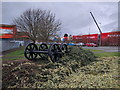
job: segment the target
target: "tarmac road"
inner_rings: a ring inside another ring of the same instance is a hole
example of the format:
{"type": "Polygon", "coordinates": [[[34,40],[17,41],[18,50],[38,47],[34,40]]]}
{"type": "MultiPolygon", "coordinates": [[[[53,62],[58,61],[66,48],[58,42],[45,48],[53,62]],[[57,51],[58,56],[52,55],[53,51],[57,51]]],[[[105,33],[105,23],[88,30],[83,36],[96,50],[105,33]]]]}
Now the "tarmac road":
{"type": "Polygon", "coordinates": [[[115,46],[106,46],[94,47],[85,47],[87,46],[81,48],[91,49],[98,50],[104,50],[102,51],[98,51],[98,53],[103,52],[120,52],[120,46],[119,48],[115,46]]]}

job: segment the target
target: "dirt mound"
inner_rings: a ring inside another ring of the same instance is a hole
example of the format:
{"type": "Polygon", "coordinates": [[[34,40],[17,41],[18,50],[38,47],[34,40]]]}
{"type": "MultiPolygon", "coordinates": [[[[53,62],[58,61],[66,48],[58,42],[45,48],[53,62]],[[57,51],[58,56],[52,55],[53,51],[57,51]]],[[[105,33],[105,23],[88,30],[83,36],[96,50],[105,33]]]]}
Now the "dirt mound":
{"type": "Polygon", "coordinates": [[[71,47],[71,53],[69,53],[63,57],[62,56],[61,60],[54,63],[52,63],[47,60],[46,61],[42,60],[40,62],[38,61],[34,61],[22,60],[10,62],[4,62],[3,65],[3,76],[2,78],[3,82],[2,84],[3,88],[51,88],[55,87],[53,86],[59,84],[59,82],[65,79],[65,78],[78,71],[80,67],[85,66],[94,61],[96,61],[96,59],[93,53],[87,50],[82,50],[81,48],[77,47],[71,47]]]}

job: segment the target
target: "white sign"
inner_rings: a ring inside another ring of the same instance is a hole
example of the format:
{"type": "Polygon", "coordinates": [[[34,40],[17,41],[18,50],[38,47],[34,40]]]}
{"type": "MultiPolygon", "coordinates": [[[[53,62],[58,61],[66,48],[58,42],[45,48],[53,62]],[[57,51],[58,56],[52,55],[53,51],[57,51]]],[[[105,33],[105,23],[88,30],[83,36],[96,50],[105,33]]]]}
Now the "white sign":
{"type": "Polygon", "coordinates": [[[13,34],[13,30],[9,29],[0,29],[0,33],[3,34],[13,34]]]}
{"type": "Polygon", "coordinates": [[[89,36],[91,37],[86,37],[89,38],[95,38],[95,36],[89,36]]]}

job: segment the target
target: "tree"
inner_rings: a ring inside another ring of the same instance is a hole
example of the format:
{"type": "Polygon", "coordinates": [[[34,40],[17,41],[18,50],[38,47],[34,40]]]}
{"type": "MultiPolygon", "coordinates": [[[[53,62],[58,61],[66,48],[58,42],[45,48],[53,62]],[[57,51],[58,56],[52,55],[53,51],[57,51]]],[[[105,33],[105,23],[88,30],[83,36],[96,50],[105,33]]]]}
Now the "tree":
{"type": "Polygon", "coordinates": [[[49,11],[38,9],[37,10],[33,9],[34,10],[28,9],[30,10],[26,10],[21,16],[20,14],[20,17],[14,19],[13,23],[15,24],[20,31],[25,33],[25,36],[26,34],[29,38],[30,39],[34,42],[37,40],[47,42],[51,36],[53,36],[57,34],[57,33],[60,29],[61,22],[60,24],[59,20],[55,20],[55,14],[52,14],[51,11],[49,11]]]}
{"type": "Polygon", "coordinates": [[[41,24],[41,25],[39,29],[41,30],[38,30],[42,32],[41,33],[39,33],[38,37],[39,35],[39,39],[41,39],[46,42],[52,37],[57,36],[57,32],[61,29],[60,28],[61,23],[57,20],[56,22],[55,18],[55,14],[53,14],[49,11],[44,11],[45,14],[42,18],[43,23],[42,21],[41,24]]]}

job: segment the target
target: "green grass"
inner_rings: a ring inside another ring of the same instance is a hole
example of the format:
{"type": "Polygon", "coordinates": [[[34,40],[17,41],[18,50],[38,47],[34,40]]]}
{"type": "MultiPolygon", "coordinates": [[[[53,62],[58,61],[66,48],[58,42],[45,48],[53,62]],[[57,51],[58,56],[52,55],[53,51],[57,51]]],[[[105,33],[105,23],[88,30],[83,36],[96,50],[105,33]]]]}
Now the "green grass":
{"type": "Polygon", "coordinates": [[[21,48],[17,50],[3,56],[5,57],[2,58],[3,62],[5,60],[16,60],[25,59],[24,54],[24,47],[19,47],[21,48]]]}
{"type": "MultiPolygon", "coordinates": [[[[19,49],[8,54],[3,57],[6,57],[1,59],[3,60],[12,60],[25,59],[24,54],[24,47],[21,47],[21,49],[19,49]]],[[[111,57],[116,56],[120,57],[120,52],[106,52],[104,53],[93,53],[96,55],[94,56],[103,57],[111,57]]],[[[94,52],[103,51],[104,50],[99,50],[89,49],[85,49],[83,50],[88,50],[94,52]]]]}
{"type": "Polygon", "coordinates": [[[103,53],[95,53],[96,56],[105,57],[111,57],[116,56],[120,57],[120,52],[107,52],[103,53]]]}
{"type": "MultiPolygon", "coordinates": [[[[24,54],[24,48],[26,47],[19,47],[21,48],[8,54],[3,57],[2,60],[16,60],[25,59],[24,54]]],[[[38,49],[40,45],[41,44],[37,44],[38,49]]],[[[48,47],[50,46],[49,44],[48,47]]]]}
{"type": "Polygon", "coordinates": [[[104,50],[100,50],[90,49],[83,49],[85,50],[89,50],[93,52],[103,51],[104,50]]]}
{"type": "MultiPolygon", "coordinates": [[[[93,53],[97,56],[102,57],[111,57],[116,56],[120,57],[120,52],[104,52],[100,53],[93,53]]],[[[102,51],[104,50],[99,50],[89,49],[85,49],[83,50],[88,50],[93,52],[97,52],[102,51]]]]}
{"type": "Polygon", "coordinates": [[[4,56],[19,56],[17,57],[22,56],[24,56],[24,47],[21,47],[21,49],[19,49],[10,53],[4,56]]]}

